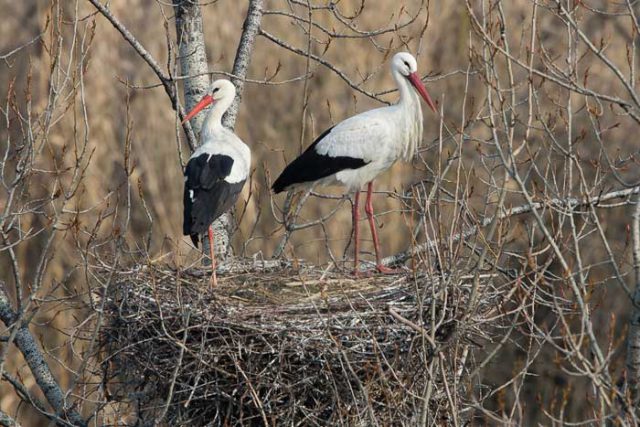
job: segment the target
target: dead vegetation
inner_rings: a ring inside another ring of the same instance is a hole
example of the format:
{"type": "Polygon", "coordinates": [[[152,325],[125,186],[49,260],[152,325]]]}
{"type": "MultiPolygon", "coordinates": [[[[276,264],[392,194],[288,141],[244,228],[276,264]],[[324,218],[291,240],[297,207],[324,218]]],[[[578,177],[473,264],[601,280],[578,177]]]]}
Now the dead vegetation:
{"type": "Polygon", "coordinates": [[[459,351],[463,345],[488,340],[488,331],[481,319],[496,315],[503,303],[505,276],[491,275],[481,281],[486,294],[471,323],[465,320],[473,276],[430,275],[422,273],[352,279],[311,267],[248,271],[226,275],[216,291],[209,290],[205,271],[181,271],[155,265],[118,273],[106,293],[105,315],[108,321],[101,334],[105,383],[113,399],[137,406],[140,423],[163,419],[165,412],[168,425],[361,425],[418,424],[421,418],[440,425],[452,425],[457,413],[458,423],[471,416],[470,407],[458,393],[460,381],[466,382],[461,373],[468,353],[459,351]]]}

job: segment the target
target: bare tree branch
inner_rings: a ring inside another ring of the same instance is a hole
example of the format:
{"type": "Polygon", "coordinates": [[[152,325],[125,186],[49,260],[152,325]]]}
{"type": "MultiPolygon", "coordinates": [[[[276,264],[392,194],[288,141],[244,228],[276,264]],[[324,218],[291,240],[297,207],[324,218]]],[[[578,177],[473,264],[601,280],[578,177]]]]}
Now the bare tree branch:
{"type": "Polygon", "coordinates": [[[15,420],[5,413],[4,412],[0,411],[0,426],[7,427],[20,427],[20,423],[19,425],[15,420]]]}
{"type": "Polygon", "coordinates": [[[223,117],[223,125],[233,130],[243,93],[247,70],[252,56],[256,36],[259,30],[263,12],[263,0],[250,0],[248,9],[243,27],[243,31],[237,48],[236,55],[232,72],[235,77],[230,78],[237,90],[236,97],[233,103],[223,117]]]}
{"type": "MultiPolygon", "coordinates": [[[[542,209],[546,207],[553,209],[565,210],[570,212],[580,207],[592,206],[598,208],[608,208],[612,207],[601,203],[620,198],[628,198],[634,195],[640,194],[640,187],[634,187],[634,188],[610,192],[602,195],[583,199],[574,198],[560,199],[557,198],[520,206],[508,209],[498,216],[498,221],[511,217],[532,212],[535,209],[542,209]]],[[[382,260],[382,265],[395,265],[403,263],[415,256],[433,249],[440,244],[436,241],[428,241],[409,250],[404,251],[391,256],[387,257],[382,260]]],[[[458,234],[453,237],[454,242],[466,239],[476,234],[478,227],[472,227],[466,231],[458,234]]],[[[484,219],[481,224],[481,227],[485,227],[491,224],[495,217],[491,216],[484,219]]]]}
{"type": "MultiPolygon", "coordinates": [[[[176,94],[175,86],[170,76],[164,73],[158,63],[153,57],[129,31],[109,10],[106,6],[102,5],[98,0],[87,0],[92,3],[101,14],[120,32],[123,37],[136,51],[140,56],[151,68],[160,80],[165,90],[171,101],[173,109],[178,112],[179,117],[182,122],[186,114],[184,110],[178,101],[176,94]]],[[[183,128],[187,136],[187,142],[193,151],[197,145],[197,140],[189,122],[183,123],[183,128]]]]}
{"type": "Polygon", "coordinates": [[[305,51],[294,46],[264,30],[260,30],[260,35],[271,41],[277,45],[298,55],[307,58],[307,57],[324,66],[336,74],[352,88],[370,98],[388,105],[389,103],[381,99],[373,93],[365,90],[357,83],[350,79],[342,70],[338,69],[335,65],[319,56],[305,51]]]}
{"type": "Polygon", "coordinates": [[[87,426],[86,422],[67,402],[64,393],[55,379],[36,342],[28,328],[28,324],[16,324],[21,321],[11,307],[4,286],[3,282],[0,287],[0,320],[9,327],[13,327],[18,328],[14,341],[15,345],[19,349],[27,363],[36,382],[49,403],[57,414],[66,418],[75,426],[87,426]]]}

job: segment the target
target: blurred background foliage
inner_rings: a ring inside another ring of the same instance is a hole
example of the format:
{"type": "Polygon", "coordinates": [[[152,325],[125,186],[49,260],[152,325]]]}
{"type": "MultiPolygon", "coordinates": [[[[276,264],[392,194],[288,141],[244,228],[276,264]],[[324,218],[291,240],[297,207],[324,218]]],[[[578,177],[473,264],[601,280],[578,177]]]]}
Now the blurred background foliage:
{"type": "MultiPolygon", "coordinates": [[[[77,218],[75,226],[85,238],[63,232],[56,239],[56,249],[47,259],[47,289],[67,296],[83,292],[78,250],[95,228],[102,237],[121,232],[132,249],[149,244],[149,254],[183,266],[195,261],[199,254],[181,234],[183,177],[181,169],[189,154],[176,116],[155,75],[114,29],[87,2],[26,0],[20,2],[1,0],[0,51],[2,55],[34,39],[25,49],[0,61],[0,100],[15,97],[16,108],[9,115],[44,111],[49,103],[51,78],[54,61],[71,64],[69,78],[80,70],[75,66],[82,44],[89,48],[79,85],[56,109],[37,161],[42,169],[57,168],[61,180],[70,180],[63,171],[75,163],[74,147],[86,139],[91,158],[73,204],[78,210],[93,208],[77,218]],[[126,181],[133,187],[129,227],[120,230],[125,213],[117,212],[118,203],[127,198],[126,181]],[[82,27],[81,38],[68,37],[76,26],[82,27]]],[[[486,116],[487,80],[482,58],[483,44],[471,21],[464,1],[369,1],[345,0],[335,3],[343,16],[358,14],[357,27],[365,31],[391,26],[417,15],[413,23],[397,31],[367,38],[330,38],[316,27],[309,42],[304,26],[282,15],[265,14],[261,28],[303,51],[307,48],[344,72],[364,89],[375,93],[394,89],[387,61],[394,52],[405,49],[417,55],[420,73],[427,76],[425,85],[442,108],[446,128],[440,141],[439,119],[425,108],[424,144],[419,159],[410,164],[397,164],[377,181],[377,189],[402,193],[415,183],[433,178],[433,171],[457,153],[463,169],[462,179],[453,172],[444,178],[450,188],[464,187],[468,205],[480,217],[492,214],[502,180],[501,163],[491,143],[492,129],[486,116]]],[[[284,232],[274,216],[273,203],[282,204],[282,196],[271,197],[268,186],[282,168],[327,127],[353,114],[382,104],[354,90],[328,68],[258,37],[248,78],[281,82],[309,73],[310,78],[279,84],[247,83],[235,131],[252,148],[254,172],[239,201],[237,212],[244,212],[233,239],[236,255],[271,257],[284,232]]],[[[577,159],[584,167],[591,197],[622,187],[612,170],[628,182],[637,181],[638,125],[618,107],[596,102],[537,77],[535,115],[533,126],[519,120],[527,115],[528,103],[517,104],[505,113],[518,124],[513,127],[514,140],[526,144],[518,165],[532,194],[542,197],[584,196],[577,178],[568,175],[567,161],[557,148],[571,130],[577,159]],[[567,100],[572,106],[572,115],[567,117],[567,100]]],[[[561,408],[566,419],[581,419],[590,403],[583,379],[562,369],[553,350],[538,358],[520,393],[529,424],[549,422],[537,408],[561,408]]],[[[629,301],[613,281],[604,245],[596,237],[582,241],[591,248],[583,253],[595,306],[608,308],[592,312],[600,339],[619,346],[625,334],[629,301]]],[[[152,0],[110,1],[110,9],[160,63],[173,67],[175,38],[172,5],[152,0]]],[[[638,62],[630,48],[637,33],[612,1],[596,0],[577,12],[580,28],[606,50],[607,57],[625,71],[638,62]]],[[[245,2],[221,0],[202,3],[210,71],[230,72],[246,9],[245,2]]],[[[324,225],[295,232],[284,254],[319,264],[329,261],[329,251],[341,260],[350,241],[351,215],[346,203],[324,225]]],[[[401,201],[382,193],[375,198],[385,255],[390,255],[411,247],[413,223],[401,201]]],[[[537,43],[546,47],[532,62],[537,69],[564,62],[570,43],[565,24],[553,14],[551,2],[540,2],[535,30],[537,43]]],[[[528,249],[545,240],[526,215],[501,224],[501,262],[517,268],[538,256],[528,249]]],[[[503,32],[514,56],[527,64],[532,12],[531,0],[512,0],[505,4],[507,28],[499,28],[498,21],[486,23],[494,34],[503,32]]],[[[576,79],[596,91],[625,99],[629,95],[607,66],[581,44],[576,47],[576,79]]],[[[51,354],[64,360],[72,350],[61,330],[78,321],[51,303],[38,312],[38,328],[51,354]]],[[[600,223],[622,271],[630,271],[629,210],[624,207],[601,212],[600,223]]],[[[505,381],[527,361],[528,351],[517,338],[487,369],[482,380],[495,385],[505,381]]],[[[20,244],[17,250],[26,282],[44,241],[37,236],[20,244]]],[[[339,201],[311,198],[302,211],[300,221],[313,220],[332,211],[339,201]]],[[[32,176],[29,198],[53,191],[50,174],[32,176]]],[[[529,73],[516,66],[514,92],[518,101],[527,98],[529,73]]],[[[19,124],[0,129],[0,148],[25,136],[19,124]]],[[[317,10],[311,18],[326,28],[344,31],[331,13],[317,10]]],[[[505,58],[496,59],[496,76],[508,98],[505,58]]],[[[509,184],[506,208],[524,203],[515,184],[509,184]]],[[[268,0],[266,10],[301,11],[285,1],[268,0]]],[[[18,399],[3,386],[0,409],[14,408],[18,399]]],[[[625,352],[613,351],[612,372],[621,377],[625,352]]],[[[507,407],[513,396],[507,388],[494,398],[495,408],[507,407]]],[[[3,252],[0,256],[0,280],[13,281],[5,267],[10,261],[3,252]]],[[[31,220],[46,227],[46,216],[25,216],[25,230],[31,220]]],[[[470,2],[474,11],[482,12],[486,2],[470,2]]],[[[384,101],[394,102],[395,92],[380,95],[384,101]]],[[[542,326],[549,312],[536,312],[542,326]]],[[[451,232],[445,221],[440,232],[451,232]]],[[[23,366],[17,357],[10,364],[23,366]]]]}

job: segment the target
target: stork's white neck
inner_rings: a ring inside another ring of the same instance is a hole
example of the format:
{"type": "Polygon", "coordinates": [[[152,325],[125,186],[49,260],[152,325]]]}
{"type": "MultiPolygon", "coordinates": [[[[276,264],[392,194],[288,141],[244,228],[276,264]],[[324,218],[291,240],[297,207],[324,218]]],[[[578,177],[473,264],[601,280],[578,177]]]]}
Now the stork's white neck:
{"type": "Polygon", "coordinates": [[[409,161],[413,156],[417,147],[421,143],[423,130],[422,113],[420,99],[416,91],[405,76],[404,76],[397,70],[393,68],[392,73],[398,87],[400,94],[400,98],[396,106],[399,110],[399,115],[398,124],[401,137],[402,145],[401,157],[409,161]]]}
{"type": "Polygon", "coordinates": [[[407,107],[415,107],[415,105],[420,105],[418,95],[415,90],[411,85],[407,78],[401,74],[397,69],[392,69],[392,74],[397,85],[400,93],[400,98],[397,104],[407,107]]]}
{"type": "Polygon", "coordinates": [[[203,127],[201,133],[201,142],[203,143],[207,142],[214,133],[223,127],[221,121],[223,115],[232,104],[234,97],[224,97],[215,101],[206,118],[203,124],[203,127]]]}

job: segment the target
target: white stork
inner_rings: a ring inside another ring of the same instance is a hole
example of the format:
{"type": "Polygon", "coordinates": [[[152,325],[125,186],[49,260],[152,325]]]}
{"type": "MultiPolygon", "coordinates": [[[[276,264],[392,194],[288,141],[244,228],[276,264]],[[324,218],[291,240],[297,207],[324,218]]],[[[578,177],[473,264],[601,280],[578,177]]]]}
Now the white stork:
{"type": "Polygon", "coordinates": [[[353,207],[354,259],[354,274],[358,275],[359,237],[358,229],[360,188],[368,183],[365,210],[367,214],[375,249],[376,261],[376,269],[382,273],[392,273],[391,269],[382,265],[371,199],[374,179],[389,168],[399,159],[410,160],[422,139],[423,127],[423,117],[417,91],[435,113],[436,108],[417,73],[417,62],[411,54],[402,52],[392,56],[391,71],[399,89],[400,97],[396,104],[364,112],[349,118],[322,133],[302,154],[290,163],[272,185],[272,189],[276,193],[292,189],[306,189],[316,184],[325,185],[337,184],[346,187],[348,191],[355,191],[355,198],[353,207]]]}
{"type": "Polygon", "coordinates": [[[217,285],[213,230],[211,226],[212,222],[233,206],[248,177],[251,161],[250,149],[234,133],[223,126],[220,120],[233,101],[236,93],[235,86],[228,80],[221,79],[213,82],[208,92],[202,99],[185,117],[183,123],[189,120],[210,104],[214,104],[204,122],[200,135],[201,144],[188,161],[185,171],[183,234],[189,236],[197,248],[199,240],[199,235],[208,230],[212,270],[211,283],[213,287],[217,285]]]}

